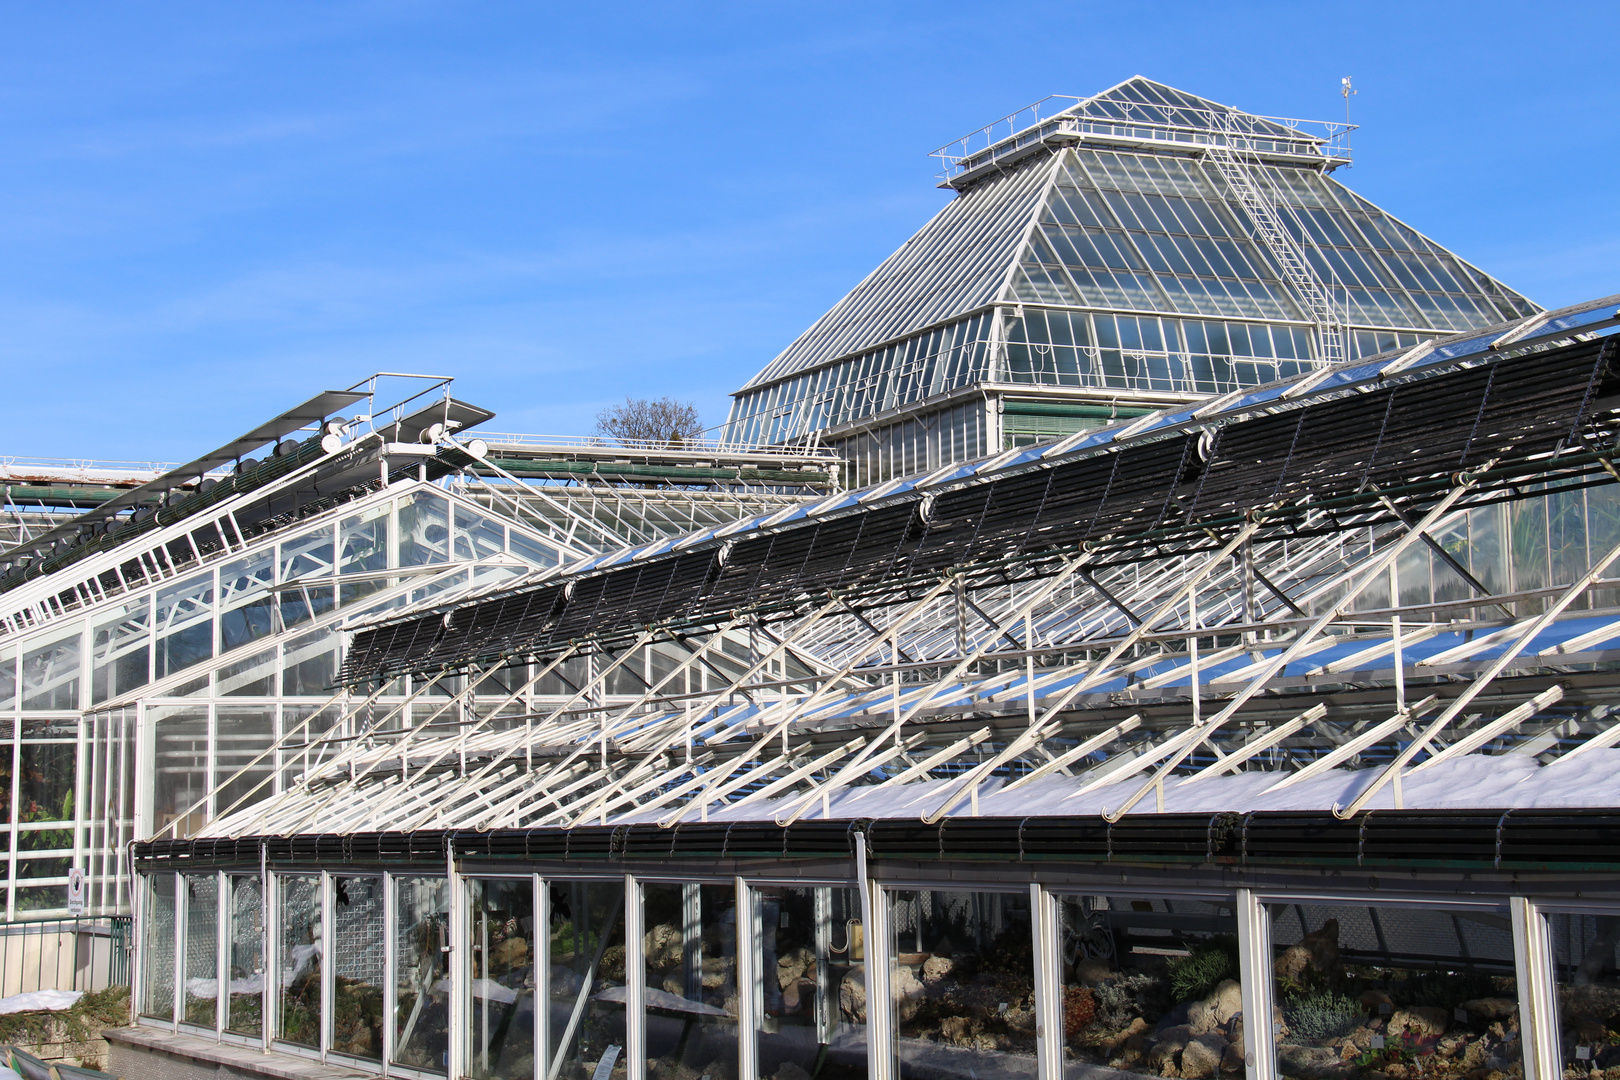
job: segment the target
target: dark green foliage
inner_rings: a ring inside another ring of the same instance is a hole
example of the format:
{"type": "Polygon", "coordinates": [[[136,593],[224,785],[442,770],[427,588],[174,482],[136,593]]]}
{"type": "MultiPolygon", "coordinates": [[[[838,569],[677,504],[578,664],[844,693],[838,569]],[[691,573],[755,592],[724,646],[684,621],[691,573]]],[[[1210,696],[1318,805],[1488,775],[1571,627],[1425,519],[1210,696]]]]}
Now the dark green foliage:
{"type": "Polygon", "coordinates": [[[1415,974],[1400,987],[1391,992],[1397,1003],[1407,1006],[1429,1006],[1441,1008],[1449,1013],[1465,1001],[1498,995],[1497,981],[1490,976],[1476,973],[1436,973],[1430,974],[1415,974]]]}
{"type": "Polygon", "coordinates": [[[1222,980],[1239,978],[1238,941],[1233,935],[1218,935],[1192,948],[1189,956],[1170,960],[1167,967],[1172,996],[1177,1002],[1205,998],[1222,980]]]}

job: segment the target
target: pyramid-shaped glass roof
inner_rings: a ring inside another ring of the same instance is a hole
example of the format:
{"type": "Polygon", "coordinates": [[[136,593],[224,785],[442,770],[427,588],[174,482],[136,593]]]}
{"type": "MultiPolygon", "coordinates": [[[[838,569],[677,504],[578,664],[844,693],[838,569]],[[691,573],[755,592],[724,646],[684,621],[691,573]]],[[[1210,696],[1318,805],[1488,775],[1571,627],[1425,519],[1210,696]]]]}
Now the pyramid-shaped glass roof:
{"type": "MultiPolygon", "coordinates": [[[[1247,369],[1231,364],[1250,359],[1310,363],[1368,355],[1401,341],[1486,326],[1533,313],[1536,305],[1358,195],[1328,174],[1343,162],[1328,131],[1250,114],[1139,77],[1035,119],[1023,128],[948,158],[947,182],[958,196],[736,394],[731,437],[777,442],[930,399],[977,382],[1025,381],[1077,387],[1115,387],[1106,377],[1112,340],[1141,337],[1136,353],[1164,353],[1167,376],[1149,389],[1216,393],[1247,369]],[[1021,366],[1025,344],[1069,348],[1067,360],[1021,366]],[[1324,352],[1317,329],[1331,307],[1343,351],[1324,352]],[[1199,364],[1230,375],[1201,384],[1188,373],[1199,364]]],[[[1290,371],[1272,366],[1255,374],[1276,378],[1290,371]]]]}

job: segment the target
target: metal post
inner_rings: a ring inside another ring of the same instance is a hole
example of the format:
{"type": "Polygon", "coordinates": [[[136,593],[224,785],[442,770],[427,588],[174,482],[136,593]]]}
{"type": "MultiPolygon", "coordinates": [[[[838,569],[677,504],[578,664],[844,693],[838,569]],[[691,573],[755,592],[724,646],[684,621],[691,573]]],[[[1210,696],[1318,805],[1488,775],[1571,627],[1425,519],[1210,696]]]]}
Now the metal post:
{"type": "Polygon", "coordinates": [[[645,961],[642,952],[644,916],[640,884],[633,875],[625,874],[624,880],[625,966],[627,1080],[646,1080],[646,1062],[645,1000],[646,996],[645,961]]]}
{"type": "Polygon", "coordinates": [[[734,890],[736,926],[734,968],[736,974],[738,1009],[738,1080],[754,1080],[757,1070],[757,1034],[763,1012],[763,979],[768,974],[761,971],[761,957],[757,946],[761,940],[760,910],[753,892],[740,875],[734,878],[734,890]]]}
{"type": "Polygon", "coordinates": [[[1057,898],[1038,883],[1030,883],[1030,896],[1034,941],[1035,973],[1034,1001],[1036,1014],[1037,1074],[1040,1080],[1062,1080],[1064,1032],[1062,969],[1060,950],[1061,926],[1057,898]]]}
{"type": "Polygon", "coordinates": [[[1237,889],[1235,900],[1239,937],[1239,954],[1246,1080],[1276,1080],[1277,1075],[1272,1028],[1272,970],[1269,925],[1266,910],[1250,889],[1237,889]]]}
{"type": "Polygon", "coordinates": [[[1558,1006],[1547,923],[1543,915],[1529,898],[1513,897],[1509,900],[1513,933],[1517,987],[1520,1004],[1521,1032],[1524,1075],[1542,1080],[1558,1080],[1563,1074],[1558,1028],[1558,1006]]]}

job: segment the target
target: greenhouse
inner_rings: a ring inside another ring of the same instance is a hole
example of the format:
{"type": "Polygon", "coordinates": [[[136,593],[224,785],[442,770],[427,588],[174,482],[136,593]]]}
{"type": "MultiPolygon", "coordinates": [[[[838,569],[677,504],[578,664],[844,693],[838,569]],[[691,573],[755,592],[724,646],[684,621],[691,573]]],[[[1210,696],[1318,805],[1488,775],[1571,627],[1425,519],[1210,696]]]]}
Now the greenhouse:
{"type": "Polygon", "coordinates": [[[1029,446],[517,576],[486,592],[355,619],[331,708],[358,718],[276,792],[220,813],[187,837],[138,842],[139,1004],[152,1038],[272,1050],[362,1072],[407,1076],[753,1080],[817,1077],[1582,1077],[1620,1067],[1620,609],[1619,296],[1435,339],[1029,446]],[[447,732],[406,700],[380,705],[402,678],[452,686],[463,703],[495,687],[511,697],[585,657],[585,683],[541,708],[493,709],[447,732]],[[614,702],[598,691],[628,670],[635,686],[614,702]]]}

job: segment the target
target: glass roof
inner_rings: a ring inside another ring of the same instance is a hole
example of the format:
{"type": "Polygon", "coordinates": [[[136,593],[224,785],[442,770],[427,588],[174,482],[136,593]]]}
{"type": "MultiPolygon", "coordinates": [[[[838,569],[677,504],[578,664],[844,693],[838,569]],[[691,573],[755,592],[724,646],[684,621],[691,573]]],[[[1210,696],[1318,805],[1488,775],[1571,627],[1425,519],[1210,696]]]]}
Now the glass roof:
{"type": "MultiPolygon", "coordinates": [[[[1081,134],[1054,148],[1043,146],[999,175],[966,189],[735,395],[732,436],[766,440],[797,437],[985,381],[1214,393],[1287,376],[1316,360],[1310,315],[1221,167],[1207,157],[1162,147],[1127,149],[1081,134]],[[1133,362],[1171,373],[1156,380],[1131,368],[1133,362]],[[1005,332],[992,336],[990,310],[1000,310],[1005,332]],[[939,339],[911,347],[925,333],[939,339]]],[[[1280,219],[1319,280],[1330,283],[1349,316],[1347,358],[1367,356],[1430,336],[1471,330],[1535,314],[1538,306],[1346,188],[1320,168],[1275,158],[1247,166],[1285,212],[1280,219]]],[[[1294,139],[1307,150],[1312,138],[1286,126],[1138,77],[1072,107],[1074,114],[1186,129],[1242,123],[1257,136],[1294,139]]]]}

